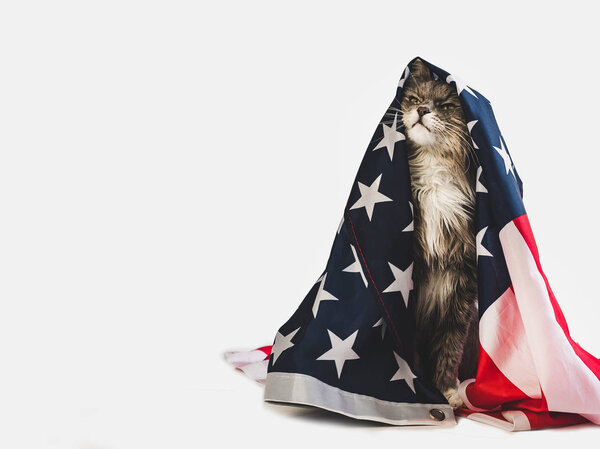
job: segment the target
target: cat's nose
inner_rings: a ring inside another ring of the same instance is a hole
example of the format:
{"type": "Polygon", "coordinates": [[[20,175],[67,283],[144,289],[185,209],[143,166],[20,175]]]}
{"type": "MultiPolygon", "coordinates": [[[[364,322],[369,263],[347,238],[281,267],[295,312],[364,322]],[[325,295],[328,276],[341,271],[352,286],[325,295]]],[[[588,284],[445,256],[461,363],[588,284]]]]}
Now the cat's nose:
{"type": "Polygon", "coordinates": [[[424,116],[426,114],[431,112],[429,108],[427,107],[422,106],[418,108],[417,111],[420,117],[424,116]]]}

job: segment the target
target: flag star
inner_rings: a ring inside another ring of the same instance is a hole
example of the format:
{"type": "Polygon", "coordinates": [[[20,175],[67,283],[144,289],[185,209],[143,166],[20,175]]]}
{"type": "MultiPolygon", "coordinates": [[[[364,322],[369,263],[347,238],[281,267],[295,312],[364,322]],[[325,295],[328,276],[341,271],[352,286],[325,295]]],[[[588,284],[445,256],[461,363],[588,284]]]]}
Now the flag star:
{"type": "Polygon", "coordinates": [[[414,210],[413,205],[409,200],[409,204],[411,211],[411,222],[401,231],[404,232],[414,231],[414,210]]]}
{"type": "Polygon", "coordinates": [[[476,236],[476,248],[477,256],[480,257],[484,256],[489,257],[493,257],[493,254],[492,254],[483,246],[482,241],[485,234],[488,228],[487,226],[486,226],[479,231],[476,236]]]}
{"type": "Polygon", "coordinates": [[[500,138],[500,142],[501,146],[500,148],[494,146],[493,148],[495,149],[502,158],[505,166],[506,172],[507,175],[510,171],[512,173],[514,178],[516,179],[512,165],[512,162],[510,157],[504,146],[502,138],[500,138]]]}
{"type": "Polygon", "coordinates": [[[365,284],[365,287],[368,287],[368,283],[358,257],[356,250],[352,244],[350,244],[351,249],[355,260],[352,264],[342,270],[345,272],[356,273],[360,273],[362,279],[364,284],[365,284]]]}
{"type": "Polygon", "coordinates": [[[403,75],[399,82],[398,87],[402,88],[410,73],[409,67],[407,66],[403,75]]]}
{"type": "Polygon", "coordinates": [[[352,348],[352,347],[357,336],[358,330],[344,340],[341,339],[331,331],[327,329],[332,348],[317,358],[317,360],[331,360],[335,362],[338,378],[340,378],[342,370],[346,361],[358,359],[360,358],[352,348]]]}
{"type": "Polygon", "coordinates": [[[476,98],[478,98],[477,97],[473,91],[467,86],[465,82],[458,77],[454,75],[449,75],[446,79],[447,84],[448,83],[455,82],[458,94],[459,95],[461,94],[464,89],[468,92],[476,98]]]}
{"type": "Polygon", "coordinates": [[[381,326],[381,336],[383,340],[385,333],[385,332],[387,328],[387,324],[383,317],[382,317],[372,326],[373,328],[381,326]]]}
{"type": "Polygon", "coordinates": [[[301,328],[297,328],[297,329],[291,332],[285,336],[279,332],[277,334],[273,345],[271,351],[272,356],[274,365],[281,353],[295,345],[290,341],[299,330],[301,328]]]}
{"type": "Polygon", "coordinates": [[[365,208],[369,221],[371,221],[375,204],[383,202],[394,201],[378,191],[382,176],[381,173],[370,186],[358,182],[358,186],[361,194],[361,196],[350,209],[355,209],[363,207],[365,208]]]}
{"type": "Polygon", "coordinates": [[[468,121],[467,125],[469,133],[470,134],[474,149],[479,149],[474,140],[472,137],[471,132],[474,126],[478,121],[479,120],[474,120],[469,122],[468,121]]]}
{"type": "Polygon", "coordinates": [[[327,273],[326,273],[316,282],[320,282],[320,283],[315,299],[312,310],[314,318],[317,315],[321,301],[333,300],[337,301],[338,299],[324,289],[327,273]]]}
{"type": "Polygon", "coordinates": [[[404,380],[411,390],[415,393],[414,380],[417,376],[412,372],[407,362],[402,358],[394,351],[394,355],[398,366],[398,370],[390,380],[391,381],[400,380],[404,380]]]}
{"type": "Polygon", "coordinates": [[[487,193],[488,193],[488,191],[484,185],[482,184],[480,179],[482,172],[482,168],[480,165],[477,170],[476,179],[476,192],[487,193]]]}
{"type": "Polygon", "coordinates": [[[386,147],[391,160],[393,160],[394,150],[396,142],[400,141],[405,140],[405,135],[397,130],[397,113],[396,113],[391,127],[386,125],[385,123],[381,123],[383,131],[383,137],[377,146],[372,150],[374,151],[386,147]]]}
{"type": "Polygon", "coordinates": [[[392,263],[388,262],[395,279],[392,284],[387,287],[383,292],[386,293],[392,292],[396,292],[400,291],[405,304],[408,308],[408,302],[409,294],[413,287],[412,273],[413,269],[413,262],[406,270],[402,270],[393,265],[392,263]]]}

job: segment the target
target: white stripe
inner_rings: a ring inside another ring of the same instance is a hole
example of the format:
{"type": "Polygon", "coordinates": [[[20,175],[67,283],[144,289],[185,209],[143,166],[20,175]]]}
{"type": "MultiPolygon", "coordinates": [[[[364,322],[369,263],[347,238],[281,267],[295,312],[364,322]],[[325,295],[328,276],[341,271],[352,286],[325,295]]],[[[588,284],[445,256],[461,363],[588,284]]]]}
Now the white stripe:
{"type": "Polygon", "coordinates": [[[530,250],[514,223],[510,222],[500,232],[500,239],[515,293],[517,304],[522,318],[527,339],[540,384],[546,398],[549,410],[595,415],[600,413],[600,382],[574,351],[556,320],[551,304],[546,286],[530,250]]]}
{"type": "Polygon", "coordinates": [[[480,344],[498,368],[507,379],[528,396],[532,398],[541,398],[541,392],[536,371],[517,302],[512,289],[508,288],[484,313],[480,321],[479,328],[480,344]]]}
{"type": "Polygon", "coordinates": [[[501,413],[506,420],[507,421],[481,413],[472,413],[466,417],[470,419],[479,422],[492,425],[508,431],[530,430],[531,428],[527,417],[522,411],[506,411],[501,413]]]}
{"type": "Polygon", "coordinates": [[[600,414],[591,414],[583,413],[580,415],[587,419],[591,422],[595,424],[600,425],[600,414]]]}
{"type": "Polygon", "coordinates": [[[264,359],[263,361],[252,363],[239,368],[242,371],[250,378],[258,382],[263,383],[267,376],[268,365],[269,361],[264,359]]]}
{"type": "Polygon", "coordinates": [[[228,351],[223,354],[226,361],[230,364],[237,368],[241,367],[248,364],[257,362],[261,361],[265,359],[266,355],[263,351],[257,350],[252,350],[248,351],[228,351]]]}

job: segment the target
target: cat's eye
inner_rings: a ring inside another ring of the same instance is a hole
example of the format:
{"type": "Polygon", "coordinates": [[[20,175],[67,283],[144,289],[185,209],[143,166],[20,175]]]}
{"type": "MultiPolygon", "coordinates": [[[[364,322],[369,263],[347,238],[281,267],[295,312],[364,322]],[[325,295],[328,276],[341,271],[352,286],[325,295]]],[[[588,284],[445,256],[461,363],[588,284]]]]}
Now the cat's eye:
{"type": "Polygon", "coordinates": [[[418,98],[414,96],[410,96],[409,99],[410,102],[414,104],[420,104],[421,102],[418,98]]]}
{"type": "Polygon", "coordinates": [[[455,105],[451,103],[446,103],[441,105],[442,110],[451,110],[455,108],[455,105]]]}

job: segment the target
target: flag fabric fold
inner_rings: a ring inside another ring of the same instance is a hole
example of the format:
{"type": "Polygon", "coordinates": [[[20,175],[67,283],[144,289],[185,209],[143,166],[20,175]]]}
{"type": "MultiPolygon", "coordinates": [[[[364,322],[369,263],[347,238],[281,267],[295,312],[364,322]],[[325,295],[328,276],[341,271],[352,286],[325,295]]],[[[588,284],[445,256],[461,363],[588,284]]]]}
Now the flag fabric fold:
{"type": "Polygon", "coordinates": [[[453,410],[439,391],[414,374],[412,353],[415,334],[412,268],[413,208],[403,126],[399,114],[403,85],[410,73],[410,62],[401,78],[393,100],[376,129],[359,168],[325,268],[295,312],[278,330],[272,346],[246,352],[228,353],[226,359],[253,378],[265,383],[265,401],[312,405],[356,418],[398,425],[428,425],[445,426],[455,424],[455,414],[510,430],[522,430],[569,425],[589,421],[600,425],[600,361],[572,340],[564,317],[541,268],[540,259],[523,202],[523,186],[498,127],[490,102],[459,78],[421,59],[436,77],[457,88],[477,157],[476,204],[479,334],[479,360],[476,378],[462,380],[459,391],[466,407],[453,410]]]}

